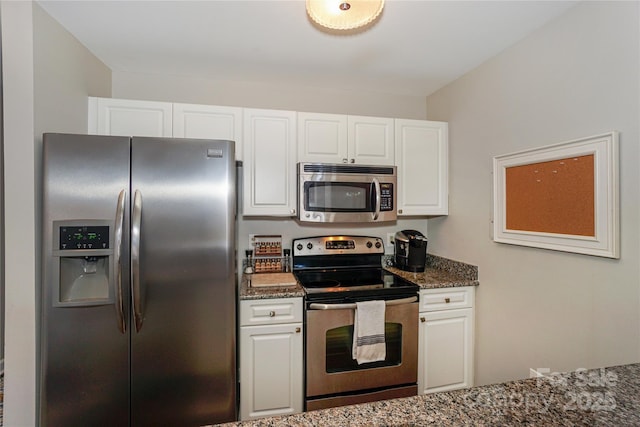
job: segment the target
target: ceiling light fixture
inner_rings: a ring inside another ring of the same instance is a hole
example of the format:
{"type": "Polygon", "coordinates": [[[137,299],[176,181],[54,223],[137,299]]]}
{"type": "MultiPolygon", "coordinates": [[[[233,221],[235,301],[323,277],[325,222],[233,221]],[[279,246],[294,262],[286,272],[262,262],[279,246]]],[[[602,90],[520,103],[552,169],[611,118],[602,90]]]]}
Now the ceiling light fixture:
{"type": "Polygon", "coordinates": [[[324,27],[336,30],[352,30],[366,25],[374,21],[381,14],[384,4],[384,0],[306,0],[306,7],[309,17],[318,24],[324,27]]]}

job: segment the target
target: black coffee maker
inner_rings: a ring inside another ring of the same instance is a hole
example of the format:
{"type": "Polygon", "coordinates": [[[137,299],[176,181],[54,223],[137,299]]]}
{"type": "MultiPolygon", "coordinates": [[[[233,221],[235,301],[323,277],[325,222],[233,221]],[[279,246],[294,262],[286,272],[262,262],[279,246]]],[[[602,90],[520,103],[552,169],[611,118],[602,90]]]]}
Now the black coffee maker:
{"type": "Polygon", "coordinates": [[[395,266],[405,271],[418,272],[424,272],[426,265],[427,238],[422,233],[416,230],[403,230],[396,233],[394,237],[395,249],[395,266]]]}

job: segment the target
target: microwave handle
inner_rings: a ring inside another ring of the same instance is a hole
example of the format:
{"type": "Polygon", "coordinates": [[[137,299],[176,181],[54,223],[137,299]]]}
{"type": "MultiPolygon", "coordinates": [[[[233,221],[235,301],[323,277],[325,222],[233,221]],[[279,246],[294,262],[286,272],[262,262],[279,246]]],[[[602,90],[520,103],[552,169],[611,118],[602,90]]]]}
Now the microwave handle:
{"type": "Polygon", "coordinates": [[[377,178],[373,178],[373,182],[375,190],[375,211],[373,214],[373,220],[377,220],[379,216],[380,212],[381,204],[381,190],[379,181],[377,178]]]}

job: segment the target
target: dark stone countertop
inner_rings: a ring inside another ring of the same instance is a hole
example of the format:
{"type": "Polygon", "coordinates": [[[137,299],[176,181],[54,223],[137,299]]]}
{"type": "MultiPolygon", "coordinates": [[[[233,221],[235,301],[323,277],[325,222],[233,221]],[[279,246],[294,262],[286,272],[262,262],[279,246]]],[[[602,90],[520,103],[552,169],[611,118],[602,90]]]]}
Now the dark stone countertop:
{"type": "Polygon", "coordinates": [[[251,287],[248,275],[243,274],[239,291],[239,299],[242,300],[268,299],[304,297],[304,291],[302,287],[299,283],[295,286],[273,286],[251,287]]]}
{"type": "MultiPolygon", "coordinates": [[[[428,254],[426,271],[416,273],[400,270],[392,265],[392,257],[387,256],[383,257],[384,268],[388,271],[418,285],[422,289],[445,288],[467,286],[478,286],[478,267],[434,255],[428,254]]],[[[276,287],[251,287],[247,275],[243,275],[239,291],[239,300],[283,298],[304,297],[304,291],[300,284],[296,286],[276,287]]]]}
{"type": "Polygon", "coordinates": [[[274,427],[285,426],[420,426],[428,425],[447,426],[473,425],[500,426],[640,426],[640,363],[628,365],[572,372],[465,389],[335,408],[285,416],[267,418],[250,421],[224,424],[230,426],[274,427]]]}

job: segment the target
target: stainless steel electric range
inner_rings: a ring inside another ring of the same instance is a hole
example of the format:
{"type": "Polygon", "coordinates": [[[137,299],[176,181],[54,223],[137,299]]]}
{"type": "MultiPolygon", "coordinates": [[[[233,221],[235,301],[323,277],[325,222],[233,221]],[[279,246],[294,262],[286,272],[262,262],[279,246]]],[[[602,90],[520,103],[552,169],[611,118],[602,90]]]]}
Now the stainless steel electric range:
{"type": "Polygon", "coordinates": [[[294,239],[293,244],[293,273],[305,289],[305,343],[306,387],[305,400],[306,410],[312,410],[399,397],[405,397],[417,394],[418,326],[418,286],[390,273],[382,268],[382,258],[384,254],[384,241],[379,237],[341,235],[294,239]],[[352,355],[356,301],[384,300],[386,304],[385,311],[385,335],[386,357],[381,361],[358,364],[352,355]]]}

